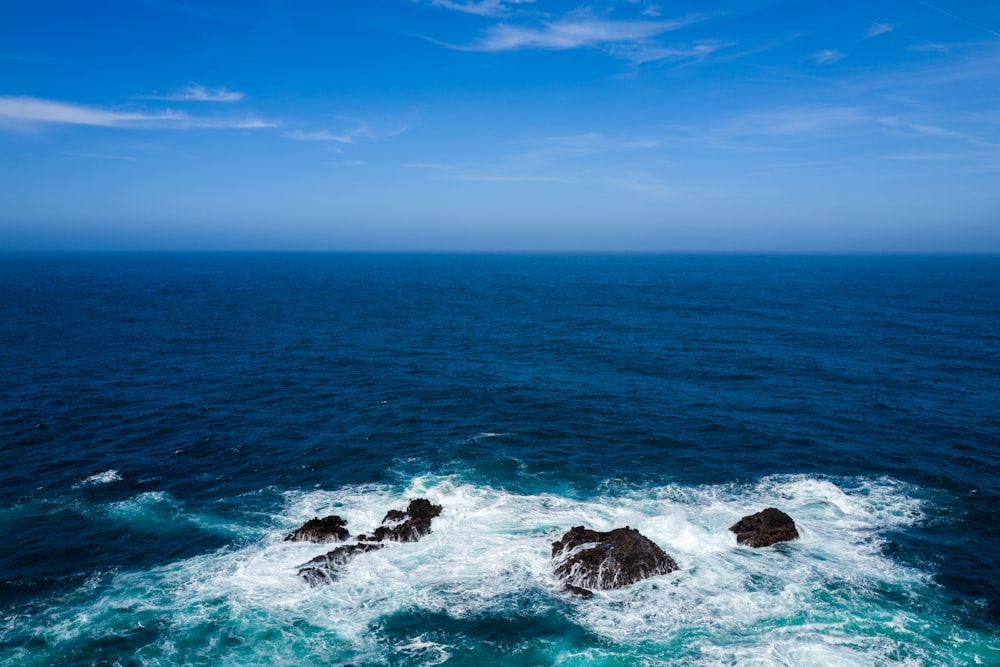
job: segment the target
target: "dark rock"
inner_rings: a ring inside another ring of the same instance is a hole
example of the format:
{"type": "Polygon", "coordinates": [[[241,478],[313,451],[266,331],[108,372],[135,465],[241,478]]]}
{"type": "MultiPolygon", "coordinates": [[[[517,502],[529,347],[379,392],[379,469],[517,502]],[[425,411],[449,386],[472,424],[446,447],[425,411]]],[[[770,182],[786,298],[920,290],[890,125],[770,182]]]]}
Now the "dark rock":
{"type": "Polygon", "coordinates": [[[587,589],[569,584],[568,583],[564,585],[563,590],[565,592],[577,595],[582,597],[586,599],[593,597],[593,592],[587,589]]]}
{"type": "Polygon", "coordinates": [[[390,510],[383,519],[382,526],[378,527],[369,538],[366,534],[364,538],[370,541],[380,542],[386,540],[402,542],[414,542],[431,532],[431,520],[440,515],[443,509],[441,505],[432,505],[428,499],[415,499],[410,502],[405,512],[397,510],[390,510]]]}
{"type": "Polygon", "coordinates": [[[313,586],[328,583],[339,577],[344,566],[358,554],[382,549],[384,545],[367,543],[361,543],[341,546],[325,554],[312,559],[299,570],[298,574],[313,586]]]}
{"type": "Polygon", "coordinates": [[[314,518],[308,521],[301,527],[297,529],[286,537],[284,541],[304,541],[320,543],[334,541],[345,541],[351,533],[345,528],[347,521],[338,516],[332,515],[322,518],[314,518]]]}
{"type": "Polygon", "coordinates": [[[737,543],[755,547],[765,547],[779,542],[797,539],[799,535],[792,518],[783,512],[775,508],[768,508],[760,512],[743,518],[728,529],[737,534],[737,543]]]}
{"type": "MultiPolygon", "coordinates": [[[[358,554],[377,550],[383,548],[382,541],[414,542],[431,532],[431,520],[440,515],[443,509],[440,505],[432,505],[428,499],[416,499],[411,501],[405,511],[389,510],[379,527],[371,535],[362,534],[357,537],[357,543],[339,547],[308,562],[297,573],[311,584],[316,585],[327,583],[337,578],[346,564],[358,554]]],[[[310,539],[306,537],[295,537],[301,532],[305,533],[314,524],[331,521],[330,524],[343,531],[343,539],[349,535],[343,526],[346,522],[333,515],[324,519],[314,519],[285,539],[310,539]]]]}
{"type": "Polygon", "coordinates": [[[565,583],[578,587],[605,589],[619,588],[649,577],[668,573],[679,568],[676,562],[657,545],[636,530],[628,527],[615,529],[608,532],[598,532],[579,526],[573,528],[553,544],[552,551],[556,576],[565,583]]]}

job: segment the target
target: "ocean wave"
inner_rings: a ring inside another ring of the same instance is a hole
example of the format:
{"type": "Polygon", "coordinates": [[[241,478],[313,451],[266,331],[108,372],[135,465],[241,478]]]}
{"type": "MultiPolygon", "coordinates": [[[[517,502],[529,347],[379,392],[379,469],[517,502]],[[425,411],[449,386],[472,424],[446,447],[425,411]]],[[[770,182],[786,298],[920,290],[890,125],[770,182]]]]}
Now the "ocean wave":
{"type": "Polygon", "coordinates": [[[96,474],[90,476],[73,484],[73,488],[79,488],[87,486],[94,486],[107,484],[123,480],[117,470],[109,469],[109,470],[96,474]]]}
{"type": "MultiPolygon", "coordinates": [[[[919,523],[925,511],[913,488],[891,479],[827,479],[811,476],[776,476],[748,484],[611,488],[592,498],[575,499],[553,494],[521,495],[448,477],[423,476],[405,486],[361,485],[332,490],[290,491],[263,539],[145,571],[114,573],[52,605],[39,618],[20,617],[4,634],[41,634],[45,647],[22,648],[15,656],[23,665],[68,660],[74,646],[104,637],[127,637],[128,652],[143,665],[182,662],[308,664],[444,664],[461,655],[464,664],[501,657],[510,664],[830,665],[995,663],[1000,656],[989,638],[962,627],[935,601],[938,593],[931,574],[891,560],[881,548],[892,532],[919,523]],[[550,567],[550,544],[574,524],[601,530],[627,525],[639,529],[679,562],[681,570],[583,600],[564,594],[550,567]],[[388,508],[400,508],[417,496],[445,506],[431,533],[415,544],[391,544],[350,561],[341,579],[313,589],[295,574],[299,566],[330,547],[282,540],[291,529],[314,516],[340,514],[355,535],[377,526],[388,508]],[[761,550],[740,546],[727,528],[743,515],[777,505],[795,518],[801,537],[797,541],[761,550]]],[[[164,502],[145,495],[138,504],[164,502]]]]}

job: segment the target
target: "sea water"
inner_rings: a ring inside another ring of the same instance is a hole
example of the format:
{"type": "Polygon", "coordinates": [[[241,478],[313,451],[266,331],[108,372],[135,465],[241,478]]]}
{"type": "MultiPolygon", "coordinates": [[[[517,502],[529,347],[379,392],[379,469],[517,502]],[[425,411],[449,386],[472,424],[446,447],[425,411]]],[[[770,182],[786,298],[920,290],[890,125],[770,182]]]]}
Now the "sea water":
{"type": "Polygon", "coordinates": [[[0,652],[0,663],[14,665],[476,665],[1000,665],[1000,587],[997,583],[1000,503],[1000,259],[993,257],[487,256],[268,254],[0,255],[0,652]],[[576,524],[599,530],[635,527],[677,560],[680,570],[586,599],[566,594],[551,572],[551,543],[576,524]],[[356,536],[419,496],[444,506],[429,536],[357,556],[330,585],[312,587],[296,575],[299,567],[331,546],[283,541],[284,536],[312,517],[339,514],[356,536]],[[728,528],[741,517],[773,505],[794,517],[801,539],[763,549],[739,546],[728,528]]]}

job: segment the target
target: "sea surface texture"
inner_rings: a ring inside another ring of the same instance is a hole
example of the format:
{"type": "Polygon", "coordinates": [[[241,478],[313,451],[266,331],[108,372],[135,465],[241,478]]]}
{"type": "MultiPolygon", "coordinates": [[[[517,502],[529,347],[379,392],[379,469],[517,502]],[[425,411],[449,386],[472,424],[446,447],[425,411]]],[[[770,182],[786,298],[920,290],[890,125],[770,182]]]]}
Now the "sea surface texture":
{"type": "Polygon", "coordinates": [[[0,255],[0,665],[98,665],[1000,665],[1000,257],[450,256],[279,254],[0,255]],[[563,592],[550,561],[551,543],[576,524],[597,530],[635,527],[676,560],[679,570],[586,599],[563,592]],[[332,547],[282,539],[312,516],[341,515],[353,535],[373,530],[389,509],[402,509],[415,497],[444,506],[426,538],[358,555],[331,584],[312,587],[296,574],[302,564],[332,547]],[[728,527],[745,515],[774,506],[795,518],[801,539],[762,549],[739,546],[728,527]]]}

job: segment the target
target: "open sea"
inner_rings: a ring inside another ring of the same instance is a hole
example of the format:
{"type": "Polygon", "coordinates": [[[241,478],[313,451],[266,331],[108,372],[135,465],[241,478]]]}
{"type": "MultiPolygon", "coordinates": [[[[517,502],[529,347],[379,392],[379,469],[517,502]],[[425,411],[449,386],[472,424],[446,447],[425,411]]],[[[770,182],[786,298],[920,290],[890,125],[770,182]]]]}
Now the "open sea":
{"type": "Polygon", "coordinates": [[[13,666],[94,665],[818,665],[1000,665],[1000,257],[626,255],[0,254],[0,664],[13,666]],[[564,593],[549,561],[551,543],[575,525],[637,528],[677,560],[680,570],[586,599],[564,593]],[[418,496],[444,506],[428,537],[360,555],[329,585],[312,587],[297,575],[298,566],[333,547],[282,540],[310,517],[339,514],[355,536],[418,496]],[[760,550],[738,545],[728,528],[741,517],[774,505],[795,518],[801,539],[760,550]]]}

